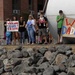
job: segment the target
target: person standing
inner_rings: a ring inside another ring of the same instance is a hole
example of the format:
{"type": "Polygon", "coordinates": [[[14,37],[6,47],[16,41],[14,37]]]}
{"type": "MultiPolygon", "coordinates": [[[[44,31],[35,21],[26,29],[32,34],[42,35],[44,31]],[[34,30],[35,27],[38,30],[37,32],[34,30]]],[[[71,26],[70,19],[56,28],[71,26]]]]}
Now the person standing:
{"type": "Polygon", "coordinates": [[[42,11],[40,14],[40,16],[38,20],[38,26],[39,34],[38,32],[39,38],[39,43],[42,43],[43,39],[45,40],[44,43],[45,44],[47,44],[47,33],[48,35],[47,30],[48,24],[46,16],[45,18],[42,11]]]}
{"type": "Polygon", "coordinates": [[[32,20],[32,15],[29,15],[28,20],[26,26],[28,34],[29,42],[28,44],[32,44],[30,43],[34,44],[35,40],[34,35],[34,29],[33,25],[34,27],[32,20]]]}
{"type": "Polygon", "coordinates": [[[57,27],[58,39],[58,43],[56,44],[60,44],[61,42],[62,34],[61,36],[63,22],[64,20],[64,15],[62,10],[59,10],[59,15],[57,15],[56,19],[57,23],[57,27]]]}
{"type": "Polygon", "coordinates": [[[26,32],[25,25],[25,20],[24,22],[23,17],[20,17],[19,24],[19,29],[20,39],[20,43],[23,44],[24,44],[25,40],[25,30],[26,32]]]}
{"type": "MultiPolygon", "coordinates": [[[[19,44],[19,33],[17,32],[12,32],[13,39],[14,43],[15,46],[16,43],[16,41],[17,39],[19,44]]],[[[14,15],[13,20],[13,21],[17,21],[17,19],[14,15]]]]}

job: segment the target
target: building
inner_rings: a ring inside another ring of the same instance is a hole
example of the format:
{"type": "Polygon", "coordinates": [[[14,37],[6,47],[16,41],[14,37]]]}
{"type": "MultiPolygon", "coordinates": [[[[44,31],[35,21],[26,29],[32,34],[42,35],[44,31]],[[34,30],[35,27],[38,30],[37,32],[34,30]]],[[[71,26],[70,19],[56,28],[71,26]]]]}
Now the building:
{"type": "Polygon", "coordinates": [[[21,16],[20,15],[31,13],[30,12],[34,14],[35,16],[39,10],[42,10],[45,2],[45,0],[0,0],[0,20],[5,20],[7,18],[12,18],[13,15],[21,16]]]}

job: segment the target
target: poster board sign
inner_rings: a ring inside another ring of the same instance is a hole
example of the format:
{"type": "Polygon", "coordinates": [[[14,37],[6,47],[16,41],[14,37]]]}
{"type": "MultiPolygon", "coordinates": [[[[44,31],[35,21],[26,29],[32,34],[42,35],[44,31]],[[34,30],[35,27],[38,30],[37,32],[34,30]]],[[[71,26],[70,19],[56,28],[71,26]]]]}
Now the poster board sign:
{"type": "Polygon", "coordinates": [[[65,18],[64,21],[62,29],[62,36],[65,37],[71,37],[75,38],[75,19],[71,18],[65,18]]]}
{"type": "Polygon", "coordinates": [[[13,32],[17,32],[19,28],[19,22],[17,21],[7,21],[7,31],[13,32]]]}

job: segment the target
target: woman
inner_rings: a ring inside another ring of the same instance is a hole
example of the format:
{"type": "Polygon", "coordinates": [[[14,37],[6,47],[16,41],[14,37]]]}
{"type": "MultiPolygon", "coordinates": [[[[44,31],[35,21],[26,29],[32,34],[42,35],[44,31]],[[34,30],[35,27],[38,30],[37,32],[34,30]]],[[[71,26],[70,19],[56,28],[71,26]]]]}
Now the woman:
{"type": "Polygon", "coordinates": [[[26,32],[25,25],[25,20],[24,22],[23,17],[20,17],[19,24],[19,29],[20,39],[20,43],[23,44],[24,44],[25,40],[25,30],[26,32]]]}
{"type": "MultiPolygon", "coordinates": [[[[18,40],[19,43],[19,34],[20,33],[16,32],[11,33],[13,34],[14,46],[16,44],[16,40],[18,40]]],[[[13,20],[13,21],[17,21],[17,19],[14,15],[13,20]]]]}
{"type": "Polygon", "coordinates": [[[33,21],[32,17],[34,16],[30,15],[29,16],[26,26],[28,34],[29,42],[28,44],[32,44],[30,43],[34,44],[35,40],[34,35],[34,28],[33,21]]]}

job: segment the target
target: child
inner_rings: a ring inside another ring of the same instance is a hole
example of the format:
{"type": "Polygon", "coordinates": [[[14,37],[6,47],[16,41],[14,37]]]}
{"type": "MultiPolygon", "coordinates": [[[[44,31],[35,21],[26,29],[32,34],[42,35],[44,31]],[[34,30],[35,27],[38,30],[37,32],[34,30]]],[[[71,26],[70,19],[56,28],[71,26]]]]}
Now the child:
{"type": "Polygon", "coordinates": [[[6,35],[6,43],[8,46],[11,42],[11,32],[8,32],[7,30],[6,35]]]}

